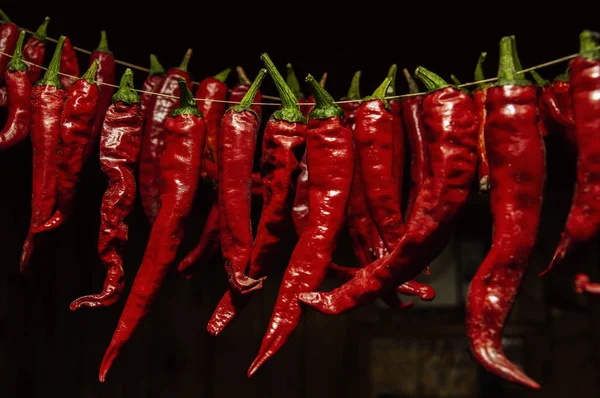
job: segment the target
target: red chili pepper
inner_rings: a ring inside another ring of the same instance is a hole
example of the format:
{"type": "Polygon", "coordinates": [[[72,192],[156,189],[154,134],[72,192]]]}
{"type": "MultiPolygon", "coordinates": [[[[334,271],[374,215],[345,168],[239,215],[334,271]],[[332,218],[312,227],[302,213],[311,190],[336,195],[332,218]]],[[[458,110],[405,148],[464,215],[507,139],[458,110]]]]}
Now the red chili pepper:
{"type": "Polygon", "coordinates": [[[33,230],[44,224],[52,215],[56,206],[57,192],[57,157],[60,129],[60,121],[65,94],[61,86],[58,74],[61,52],[66,36],[61,36],[57,44],[53,57],[43,78],[36,83],[32,90],[31,99],[31,137],[33,153],[32,212],[29,231],[22,251],[20,265],[22,273],[28,271],[29,261],[34,248],[34,240],[35,234],[33,230]]]}
{"type": "Polygon", "coordinates": [[[7,88],[6,86],[2,86],[1,88],[0,86],[0,107],[6,107],[8,103],[8,97],[7,88]]]}
{"type": "Polygon", "coordinates": [[[157,90],[161,87],[165,80],[165,71],[163,67],[159,62],[157,58],[154,54],[150,54],[150,66],[149,73],[143,84],[142,89],[144,92],[140,94],[141,100],[142,112],[145,118],[147,115],[148,109],[156,96],[151,93],[157,93],[157,90]]]}
{"type": "Polygon", "coordinates": [[[106,33],[105,31],[101,31],[101,39],[99,45],[91,56],[89,66],[97,59],[99,66],[96,76],[96,80],[100,86],[101,91],[99,97],[96,117],[94,127],[90,138],[89,145],[86,146],[83,157],[84,163],[91,153],[95,146],[102,128],[104,116],[108,108],[111,104],[113,94],[115,90],[115,88],[106,84],[115,85],[116,81],[115,72],[115,59],[108,47],[106,33]]]}
{"type": "Polygon", "coordinates": [[[35,65],[42,65],[44,60],[45,50],[45,44],[47,33],[47,26],[50,20],[47,16],[34,34],[26,43],[23,49],[24,60],[33,63],[29,67],[29,77],[31,82],[37,82],[41,75],[41,68],[35,65]]]}
{"type": "MultiPolygon", "coordinates": [[[[2,24],[0,24],[0,52],[8,54],[14,53],[18,38],[19,38],[19,29],[1,9],[0,11],[0,19],[2,20],[2,24]]],[[[4,84],[5,80],[4,72],[9,61],[10,61],[10,57],[5,55],[0,54],[0,84],[4,84]]]]}
{"type": "MultiPolygon", "coordinates": [[[[404,169],[405,157],[404,142],[405,140],[402,119],[402,107],[400,99],[390,99],[388,101],[390,112],[393,118],[393,151],[392,172],[393,178],[398,190],[398,202],[401,209],[402,203],[403,169],[404,169]]],[[[396,92],[395,88],[397,69],[397,65],[393,63],[388,72],[388,77],[392,79],[386,91],[386,96],[395,96],[396,92]]]]}
{"type": "Polygon", "coordinates": [[[18,41],[11,60],[8,64],[4,73],[6,86],[10,94],[8,100],[8,115],[6,123],[0,134],[0,151],[5,150],[15,145],[25,139],[29,133],[31,121],[31,100],[32,86],[27,72],[28,68],[23,61],[23,57],[22,50],[25,32],[21,31],[18,41]]]}
{"type": "Polygon", "coordinates": [[[500,43],[500,64],[497,83],[487,90],[486,109],[485,142],[490,168],[490,193],[491,211],[494,221],[492,247],[472,280],[467,297],[466,317],[467,333],[472,352],[479,363],[489,371],[512,382],[536,389],[540,386],[506,358],[502,349],[502,329],[513,304],[535,242],[539,220],[545,176],[545,147],[537,125],[537,97],[535,88],[522,76],[517,75],[514,63],[513,46],[510,37],[504,37],[500,43]]]}
{"type": "MultiPolygon", "coordinates": [[[[473,101],[478,122],[478,145],[477,149],[478,159],[478,180],[480,192],[488,192],[490,189],[490,170],[485,145],[486,102],[487,90],[489,85],[485,84],[481,84],[472,92],[473,101]]],[[[480,81],[485,79],[483,71],[483,63],[487,55],[487,52],[482,52],[479,57],[474,76],[475,81],[480,81]]]]}
{"type": "MultiPolygon", "coordinates": [[[[290,230],[290,216],[293,198],[293,183],[299,171],[299,156],[303,152],[306,132],[306,120],[298,107],[296,98],[277,70],[267,54],[263,54],[261,58],[274,81],[279,92],[283,107],[272,114],[264,131],[262,145],[261,170],[263,195],[263,205],[247,275],[251,278],[261,278],[269,275],[280,263],[278,253],[290,230]]],[[[207,328],[212,335],[218,335],[225,327],[246,305],[250,301],[252,294],[234,295],[229,290],[222,298],[212,316],[207,328]]]]}
{"type": "Polygon", "coordinates": [[[589,276],[585,274],[577,274],[575,277],[575,285],[577,293],[587,293],[596,295],[600,295],[600,284],[590,282],[589,276]]]}
{"type": "Polygon", "coordinates": [[[176,253],[182,239],[184,223],[191,209],[200,178],[201,162],[205,139],[206,125],[201,113],[187,86],[186,79],[179,78],[179,86],[181,105],[171,113],[164,124],[165,136],[165,148],[160,160],[161,176],[163,183],[161,187],[161,207],[152,228],[147,248],[115,332],[101,364],[99,378],[102,383],[114,360],[147,314],[164,280],[170,264],[174,261],[176,253]]]}
{"type": "Polygon", "coordinates": [[[154,96],[146,111],[146,122],[143,131],[139,170],[139,186],[142,205],[147,218],[152,226],[160,208],[160,157],[164,149],[164,135],[163,128],[166,118],[177,106],[177,99],[172,97],[179,97],[178,78],[182,76],[188,83],[188,88],[191,88],[191,83],[187,68],[193,49],[188,49],[180,66],[169,69],[162,84],[156,91],[159,95],[154,96]]]}
{"type": "MultiPolygon", "coordinates": [[[[121,79],[118,91],[113,95],[112,102],[106,113],[100,139],[100,161],[101,169],[108,179],[108,187],[102,198],[100,232],[98,242],[98,253],[107,273],[102,293],[80,297],[71,303],[70,310],[76,310],[82,306],[95,307],[111,305],[117,301],[124,287],[123,261],[121,253],[128,239],[128,226],[124,221],[133,208],[136,191],[134,169],[138,162],[143,122],[140,96],[134,91],[133,74],[128,68],[121,79]]],[[[78,82],[72,87],[77,88],[78,82]]]]}
{"type": "Polygon", "coordinates": [[[67,92],[71,87],[77,80],[75,76],[80,76],[80,71],[76,53],[68,37],[63,47],[61,59],[60,72],[70,76],[61,75],[59,79],[67,92]],[[74,77],[68,77],[73,75],[74,77]]]}
{"type": "Polygon", "coordinates": [[[445,247],[450,237],[452,224],[456,214],[466,201],[476,165],[476,120],[471,99],[467,94],[448,85],[443,79],[420,66],[415,73],[423,81],[430,92],[423,101],[423,112],[422,117],[430,152],[431,177],[426,180],[415,202],[415,206],[406,228],[406,232],[394,250],[387,256],[374,262],[359,270],[351,280],[333,291],[325,293],[308,292],[298,295],[301,301],[327,314],[339,314],[378,297],[419,274],[445,247]]]}

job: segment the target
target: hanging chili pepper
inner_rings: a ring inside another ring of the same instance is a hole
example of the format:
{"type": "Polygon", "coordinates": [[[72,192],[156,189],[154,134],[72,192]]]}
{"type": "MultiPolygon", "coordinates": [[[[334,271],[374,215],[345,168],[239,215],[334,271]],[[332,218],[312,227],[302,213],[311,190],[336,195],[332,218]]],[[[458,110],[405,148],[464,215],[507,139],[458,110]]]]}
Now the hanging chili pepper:
{"type": "MultiPolygon", "coordinates": [[[[398,190],[398,200],[400,209],[402,205],[402,196],[403,174],[405,159],[404,142],[405,140],[402,119],[402,107],[400,99],[388,99],[389,109],[393,119],[393,151],[392,172],[393,178],[398,190]]],[[[396,94],[395,86],[396,82],[397,65],[393,64],[390,68],[387,75],[391,80],[386,92],[386,96],[395,96],[396,94]]]]}
{"type": "Polygon", "coordinates": [[[156,95],[148,105],[146,112],[146,121],[142,138],[139,171],[139,185],[141,202],[146,216],[152,226],[160,208],[159,188],[160,180],[160,157],[164,149],[164,135],[163,128],[166,118],[177,105],[176,97],[180,96],[178,85],[178,78],[182,76],[188,83],[188,88],[191,88],[191,82],[187,69],[193,49],[188,49],[179,67],[170,68],[167,73],[165,79],[156,92],[164,95],[156,95]]]}
{"type": "MultiPolygon", "coordinates": [[[[487,155],[486,156],[485,139],[486,107],[486,100],[488,85],[483,83],[478,85],[472,94],[475,110],[478,122],[478,179],[480,192],[488,192],[490,189],[490,173],[487,155]]],[[[474,77],[475,81],[480,81],[485,79],[483,71],[483,63],[487,55],[487,52],[482,52],[479,57],[475,70],[474,77]]]]}
{"type": "Polygon", "coordinates": [[[20,263],[21,272],[27,272],[30,258],[34,248],[35,233],[32,231],[44,224],[53,214],[57,197],[57,156],[60,131],[60,120],[65,94],[60,83],[58,75],[62,47],[66,36],[60,36],[53,57],[43,78],[36,83],[32,90],[31,99],[31,137],[33,153],[32,212],[29,231],[22,251],[20,263]]]}
{"type": "Polygon", "coordinates": [[[83,154],[86,147],[88,145],[96,114],[99,95],[99,89],[95,82],[95,77],[98,67],[98,62],[94,61],[88,70],[71,88],[66,94],[60,121],[60,133],[58,149],[57,188],[57,208],[53,216],[42,225],[32,230],[35,234],[60,227],[72,213],[74,196],[76,191],[76,187],[83,165],[83,154]]]}
{"type": "Polygon", "coordinates": [[[497,83],[487,90],[486,109],[485,142],[490,168],[490,202],[494,223],[491,249],[473,278],[467,296],[466,316],[467,334],[473,354],[479,363],[489,371],[509,381],[536,389],[540,386],[506,358],[502,349],[502,329],[513,304],[535,242],[539,220],[545,176],[545,147],[537,126],[537,101],[536,90],[523,76],[516,73],[510,37],[504,37],[500,43],[500,64],[497,83]]]}
{"type": "MultiPolygon", "coordinates": [[[[119,88],[113,96],[111,105],[106,113],[100,138],[100,165],[109,182],[102,199],[100,232],[98,242],[98,253],[107,273],[102,293],[80,297],[71,303],[70,309],[75,310],[83,306],[93,307],[110,306],[118,300],[124,287],[124,276],[122,252],[128,239],[128,226],[124,221],[133,208],[136,191],[134,169],[138,162],[143,122],[140,98],[134,89],[132,69],[127,69],[121,79],[119,88]]],[[[77,88],[78,82],[72,87],[77,88]]]]}
{"type": "Polygon", "coordinates": [[[423,111],[422,116],[425,134],[430,152],[430,167],[432,174],[425,182],[418,195],[404,234],[399,243],[390,254],[360,269],[352,279],[333,291],[325,293],[309,292],[303,293],[298,296],[301,301],[326,314],[339,314],[378,297],[419,274],[443,249],[449,241],[454,218],[466,201],[476,165],[476,120],[471,99],[467,94],[449,85],[440,77],[420,66],[416,71],[416,76],[424,82],[430,92],[422,102],[423,111]]]}
{"type": "MultiPolygon", "coordinates": [[[[0,11],[0,19],[2,20],[2,24],[0,24],[0,52],[8,54],[12,54],[14,53],[19,36],[19,29],[1,9],[0,11]]],[[[4,72],[9,61],[10,61],[10,57],[5,55],[0,54],[0,84],[4,84],[5,80],[4,72]]]]}
{"type": "Polygon", "coordinates": [[[141,100],[142,112],[145,118],[146,117],[148,108],[156,96],[150,93],[156,93],[157,91],[162,85],[165,79],[165,71],[163,67],[159,62],[157,58],[154,54],[150,54],[150,66],[149,73],[142,86],[142,90],[145,91],[140,94],[141,100]]]}
{"type": "Polygon", "coordinates": [[[29,77],[31,82],[34,83],[38,81],[41,75],[41,71],[40,67],[35,65],[42,65],[44,60],[45,50],[45,45],[47,34],[47,26],[51,18],[46,17],[43,22],[38,28],[31,38],[27,41],[23,49],[23,54],[24,60],[32,63],[29,67],[29,77]]]}
{"type": "MultiPolygon", "coordinates": [[[[270,275],[279,263],[277,253],[288,235],[293,197],[293,183],[299,171],[299,156],[304,150],[306,130],[306,120],[299,108],[296,98],[266,53],[261,58],[274,81],[281,98],[282,108],[271,115],[263,134],[261,164],[263,199],[263,205],[247,274],[251,278],[260,278],[270,275]]],[[[247,304],[251,300],[252,294],[238,295],[228,290],[218,304],[209,322],[207,329],[213,335],[219,334],[226,326],[247,304]]]]}
{"type": "Polygon", "coordinates": [[[545,273],[564,260],[567,254],[589,241],[597,235],[600,228],[600,146],[597,139],[598,129],[600,125],[600,98],[597,94],[600,89],[600,52],[596,47],[596,32],[585,31],[580,34],[580,55],[570,63],[572,109],[575,126],[575,138],[577,146],[577,178],[571,206],[563,232],[551,262],[545,273]]]}
{"type": "Polygon", "coordinates": [[[68,37],[63,47],[61,59],[60,72],[70,76],[61,75],[60,78],[61,83],[67,92],[77,80],[75,76],[80,76],[80,71],[76,53],[68,37]],[[68,77],[73,75],[74,77],[68,77]]]}
{"type": "Polygon", "coordinates": [[[164,280],[170,264],[174,261],[176,253],[182,239],[184,222],[190,212],[200,177],[201,163],[206,131],[206,125],[201,113],[187,85],[187,80],[179,77],[180,106],[171,112],[164,125],[165,135],[165,148],[160,160],[161,176],[163,183],[161,187],[161,207],[152,228],[146,251],[110,344],[102,361],[99,378],[102,383],[113,362],[147,314],[164,280]]]}
{"type": "Polygon", "coordinates": [[[27,137],[30,131],[31,117],[31,100],[32,86],[28,74],[28,67],[23,61],[22,47],[25,36],[25,32],[21,31],[11,60],[8,64],[4,73],[7,90],[10,93],[8,99],[8,116],[4,127],[0,133],[0,151],[5,150],[17,144],[27,137]]]}
{"type": "Polygon", "coordinates": [[[112,101],[112,96],[115,90],[114,87],[106,85],[115,85],[116,81],[115,72],[115,59],[111,51],[109,50],[107,42],[106,31],[101,31],[101,37],[99,45],[91,56],[89,66],[97,59],[99,65],[98,70],[96,75],[96,79],[101,89],[98,101],[97,112],[94,127],[89,142],[84,151],[83,160],[85,162],[91,153],[95,146],[102,128],[105,114],[112,101]]]}
{"type": "Polygon", "coordinates": [[[577,293],[587,293],[596,295],[600,295],[600,284],[590,282],[589,276],[585,274],[577,274],[575,277],[575,285],[577,293]]]}
{"type": "Polygon", "coordinates": [[[569,70],[556,77],[551,84],[551,94],[542,98],[544,105],[548,110],[548,116],[554,123],[560,125],[563,133],[572,150],[576,152],[575,125],[573,119],[572,99],[570,93],[570,81],[569,70]]]}
{"type": "Polygon", "coordinates": [[[317,104],[311,114],[306,134],[307,152],[307,162],[309,169],[309,217],[308,222],[293,252],[282,282],[267,332],[263,339],[258,355],[250,367],[248,375],[254,374],[262,364],[279,350],[292,334],[301,321],[303,310],[296,298],[299,293],[317,288],[323,281],[330,263],[338,235],[343,225],[352,183],[353,165],[352,133],[343,123],[344,113],[331,96],[309,75],[306,80],[311,85],[317,104]]]}

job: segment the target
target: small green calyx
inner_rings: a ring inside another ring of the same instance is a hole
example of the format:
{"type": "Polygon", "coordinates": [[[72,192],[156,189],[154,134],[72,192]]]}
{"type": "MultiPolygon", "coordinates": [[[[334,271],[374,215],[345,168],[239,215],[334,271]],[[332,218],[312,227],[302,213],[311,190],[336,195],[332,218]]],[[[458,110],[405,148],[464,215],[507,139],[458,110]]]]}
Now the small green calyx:
{"type": "Polygon", "coordinates": [[[513,39],[509,36],[501,38],[500,45],[500,60],[498,74],[498,79],[494,86],[513,85],[531,85],[531,83],[525,78],[523,74],[517,74],[515,63],[515,52],[513,49],[513,39]]]}
{"type": "Polygon", "coordinates": [[[529,71],[529,72],[532,77],[535,84],[540,87],[544,87],[548,85],[549,85],[550,82],[542,77],[537,71],[533,70],[529,71]]]}
{"type": "Polygon", "coordinates": [[[47,16],[42,23],[38,28],[34,34],[33,37],[37,39],[41,42],[45,42],[45,41],[47,37],[47,27],[50,21],[50,17],[47,16]]]}
{"type": "Polygon", "coordinates": [[[597,48],[597,41],[600,35],[599,33],[588,30],[584,30],[580,35],[580,49],[579,53],[581,57],[592,59],[600,59],[600,49],[597,48]]]}
{"type": "Polygon", "coordinates": [[[567,70],[563,73],[559,75],[554,78],[554,81],[561,82],[569,82],[570,80],[570,73],[568,67],[567,70]]]}
{"type": "Polygon", "coordinates": [[[419,65],[415,71],[415,77],[422,81],[425,86],[429,92],[431,92],[446,88],[451,85],[438,75],[419,65]]]}
{"type": "Polygon", "coordinates": [[[352,79],[350,87],[347,94],[346,98],[350,100],[360,100],[361,98],[360,89],[360,85],[361,71],[356,71],[352,79]]]}
{"type": "Polygon", "coordinates": [[[395,88],[396,84],[397,64],[392,64],[388,72],[387,77],[390,77],[391,79],[390,85],[388,87],[386,93],[387,96],[392,96],[396,95],[396,91],[395,88]]]}
{"type": "Polygon", "coordinates": [[[306,78],[305,81],[309,83],[313,93],[317,105],[312,110],[309,115],[309,119],[327,119],[333,117],[337,117],[341,118],[344,116],[344,112],[335,102],[332,96],[315,80],[313,76],[309,74],[306,78]]]}
{"type": "Polygon", "coordinates": [[[26,71],[29,69],[27,65],[23,60],[23,56],[22,52],[24,40],[26,34],[25,31],[21,30],[12,58],[8,63],[6,67],[9,70],[14,72],[17,71],[26,71]]]}
{"type": "Polygon", "coordinates": [[[160,63],[157,58],[154,54],[150,54],[150,62],[149,75],[152,76],[160,76],[165,75],[165,70],[163,66],[160,63]]]}
{"type": "Polygon", "coordinates": [[[51,86],[62,89],[63,87],[60,82],[59,74],[62,51],[66,37],[61,35],[57,44],[54,53],[44,77],[37,82],[36,85],[46,85],[51,86]]]}
{"type": "Polygon", "coordinates": [[[97,71],[99,67],[99,63],[98,60],[94,60],[94,61],[90,66],[86,72],[82,75],[80,79],[84,79],[85,80],[90,84],[97,84],[95,80],[97,71]]]}
{"type": "Polygon", "coordinates": [[[290,123],[306,123],[306,119],[300,110],[298,104],[297,99],[290,88],[286,83],[268,55],[264,52],[261,56],[261,58],[268,72],[275,84],[280,96],[282,104],[282,109],[276,111],[271,115],[276,119],[286,121],[290,123]]]}
{"type": "Polygon", "coordinates": [[[186,80],[180,77],[178,78],[178,82],[180,93],[180,106],[171,112],[171,116],[175,117],[179,115],[187,115],[187,114],[196,116],[203,117],[202,113],[198,108],[197,104],[192,94],[187,85],[186,80]]]}
{"type": "Polygon", "coordinates": [[[389,107],[389,104],[385,98],[386,93],[388,88],[391,83],[392,79],[391,77],[386,77],[386,78],[381,84],[374,92],[373,94],[364,98],[363,101],[381,100],[385,107],[389,107]]]}
{"type": "Polygon", "coordinates": [[[407,81],[409,88],[409,92],[413,94],[419,92],[419,89],[417,84],[413,78],[408,70],[409,69],[404,68],[403,70],[403,74],[405,78],[407,81]]]}
{"type": "Polygon", "coordinates": [[[122,102],[128,105],[140,102],[140,98],[134,89],[133,72],[129,67],[125,72],[121,78],[119,88],[116,93],[112,97],[112,103],[122,102]]]}
{"type": "Polygon", "coordinates": [[[225,82],[227,79],[231,71],[231,68],[226,68],[226,69],[213,76],[213,78],[221,82],[225,82]]]}
{"type": "Polygon", "coordinates": [[[267,69],[261,69],[258,74],[254,81],[239,104],[231,107],[231,110],[239,113],[246,111],[250,111],[256,114],[252,108],[252,104],[257,93],[267,73],[267,69]]]}
{"type": "MultiPolygon", "coordinates": [[[[482,52],[479,57],[476,66],[474,73],[474,77],[475,81],[480,81],[485,80],[485,76],[483,70],[483,64],[487,56],[487,52],[482,52]]],[[[487,88],[491,84],[487,83],[479,83],[476,88],[481,90],[487,88]]]]}
{"type": "Polygon", "coordinates": [[[292,92],[297,99],[304,99],[305,97],[301,90],[300,84],[298,79],[292,66],[289,62],[286,66],[287,70],[286,84],[289,86],[292,92]]]}
{"type": "Polygon", "coordinates": [[[101,36],[100,41],[98,46],[95,50],[95,52],[100,52],[110,54],[112,54],[108,46],[107,35],[106,31],[102,29],[101,34],[101,36]]]}

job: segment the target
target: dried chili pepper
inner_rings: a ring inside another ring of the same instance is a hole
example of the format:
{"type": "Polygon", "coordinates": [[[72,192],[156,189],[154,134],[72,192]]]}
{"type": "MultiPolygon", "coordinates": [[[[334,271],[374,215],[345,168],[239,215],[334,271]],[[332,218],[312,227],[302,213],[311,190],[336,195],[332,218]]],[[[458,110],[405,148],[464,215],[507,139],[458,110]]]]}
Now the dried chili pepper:
{"type": "MultiPolygon", "coordinates": [[[[402,107],[400,99],[388,99],[389,108],[393,119],[393,147],[392,176],[398,190],[398,197],[399,209],[402,205],[402,196],[403,174],[405,159],[404,141],[405,141],[402,119],[402,107]]],[[[396,94],[395,84],[396,84],[397,65],[393,64],[390,68],[387,75],[391,80],[386,92],[386,96],[395,96],[396,94]]]]}
{"type": "MultiPolygon", "coordinates": [[[[266,53],[261,58],[274,81],[281,98],[282,108],[271,115],[264,131],[262,145],[261,168],[263,196],[263,205],[251,256],[250,264],[247,274],[250,278],[259,278],[270,275],[272,271],[280,263],[275,255],[287,237],[290,223],[290,214],[293,198],[293,183],[299,171],[299,156],[305,149],[306,121],[299,108],[296,98],[266,53]]],[[[213,335],[219,334],[226,326],[250,301],[252,294],[238,295],[228,290],[220,301],[209,322],[207,329],[213,335]]]]}
{"type": "Polygon", "coordinates": [[[43,78],[36,83],[32,90],[31,99],[31,137],[33,153],[32,210],[29,232],[23,247],[20,262],[21,272],[27,272],[29,263],[34,247],[35,235],[34,230],[44,224],[53,214],[57,198],[57,156],[60,131],[60,120],[64,102],[65,92],[62,88],[58,75],[62,47],[66,36],[60,36],[53,57],[43,78]]]}
{"type": "Polygon", "coordinates": [[[170,112],[177,107],[177,99],[172,97],[179,97],[178,77],[183,77],[188,83],[188,88],[191,88],[191,83],[187,68],[193,50],[188,49],[179,67],[174,67],[169,69],[162,84],[156,91],[159,95],[154,96],[154,99],[150,102],[146,111],[146,122],[143,131],[139,170],[139,185],[141,202],[146,216],[152,225],[160,208],[159,188],[160,180],[160,157],[164,149],[164,136],[163,127],[166,119],[170,112]]]}
{"type": "Polygon", "coordinates": [[[31,121],[31,100],[32,86],[28,74],[28,67],[23,61],[23,56],[22,51],[25,32],[21,31],[11,60],[7,65],[4,74],[7,89],[9,93],[8,102],[8,116],[4,127],[0,133],[0,151],[5,150],[15,145],[25,139],[29,133],[31,121]]]}
{"type": "Polygon", "coordinates": [[[60,72],[70,76],[61,75],[60,78],[61,83],[67,92],[76,81],[76,76],[80,76],[80,71],[76,53],[68,37],[64,44],[61,59],[60,72]]]}
{"type": "Polygon", "coordinates": [[[51,18],[46,17],[43,22],[38,28],[31,38],[27,41],[23,49],[23,56],[24,60],[32,63],[29,67],[29,77],[31,82],[34,83],[38,81],[41,75],[41,71],[40,67],[35,65],[42,65],[44,60],[45,50],[45,45],[47,34],[47,26],[51,18]]]}
{"type": "MultiPolygon", "coordinates": [[[[0,52],[8,54],[13,54],[19,37],[19,29],[1,9],[0,12],[0,19],[2,20],[2,24],[0,24],[0,52]]],[[[9,61],[10,61],[10,57],[6,55],[0,54],[0,84],[4,84],[5,80],[4,72],[9,61]]]]}
{"type": "MultiPolygon", "coordinates": [[[[124,276],[122,251],[128,239],[128,226],[125,220],[133,208],[136,191],[134,169],[137,164],[140,152],[143,117],[140,98],[134,90],[133,75],[132,69],[127,69],[121,79],[119,88],[113,97],[104,119],[100,140],[100,166],[108,181],[108,187],[103,195],[101,209],[101,222],[98,243],[98,253],[107,273],[102,293],[80,297],[71,303],[70,310],[76,310],[82,306],[95,307],[112,305],[118,300],[124,287],[124,276]]],[[[78,82],[72,87],[77,88],[78,82]]]]}
{"type": "Polygon", "coordinates": [[[490,168],[490,193],[491,211],[494,222],[491,248],[472,280],[467,297],[466,316],[467,334],[472,352],[479,363],[489,371],[509,381],[533,388],[539,388],[538,384],[527,376],[506,358],[502,349],[502,329],[513,304],[535,242],[539,220],[545,176],[545,147],[537,125],[537,97],[535,88],[522,76],[517,75],[512,52],[513,47],[510,37],[504,37],[500,43],[500,64],[497,83],[487,90],[486,109],[485,142],[490,168]]]}
{"type": "Polygon", "coordinates": [[[596,283],[590,282],[589,276],[585,274],[577,274],[575,277],[575,285],[577,293],[587,293],[596,295],[600,295],[600,284],[596,283]]]}
{"type": "MultiPolygon", "coordinates": [[[[490,85],[482,83],[478,85],[472,94],[475,110],[478,122],[478,180],[480,192],[488,192],[490,188],[490,173],[487,155],[486,154],[485,142],[486,102],[487,90],[490,85]]],[[[483,71],[483,63],[487,55],[487,52],[482,52],[479,57],[475,70],[474,77],[475,81],[481,81],[485,79],[483,71]]]]}
{"type": "Polygon", "coordinates": [[[146,117],[148,108],[156,96],[150,93],[155,93],[162,85],[165,79],[165,71],[155,55],[151,53],[150,58],[150,67],[148,75],[143,84],[142,88],[143,92],[140,95],[141,99],[142,113],[146,117]]]}
{"type": "Polygon", "coordinates": [[[153,225],[146,251],[111,342],[102,361],[99,378],[102,383],[113,362],[123,347],[146,316],[173,260],[182,239],[184,222],[190,212],[197,187],[200,179],[201,163],[206,131],[206,125],[201,113],[187,85],[186,79],[179,78],[180,106],[172,112],[165,122],[165,148],[160,160],[161,176],[163,183],[161,187],[161,207],[153,225]]]}
{"type": "Polygon", "coordinates": [[[471,99],[467,94],[449,85],[440,77],[420,66],[415,73],[425,84],[430,92],[422,102],[423,111],[422,116],[425,134],[430,152],[430,167],[432,174],[424,183],[418,195],[404,234],[399,243],[390,254],[360,269],[352,279],[333,291],[325,293],[309,292],[303,293],[298,296],[301,301],[327,314],[339,314],[388,292],[419,274],[443,249],[449,241],[453,219],[467,199],[470,185],[475,173],[476,159],[476,120],[471,99]]]}

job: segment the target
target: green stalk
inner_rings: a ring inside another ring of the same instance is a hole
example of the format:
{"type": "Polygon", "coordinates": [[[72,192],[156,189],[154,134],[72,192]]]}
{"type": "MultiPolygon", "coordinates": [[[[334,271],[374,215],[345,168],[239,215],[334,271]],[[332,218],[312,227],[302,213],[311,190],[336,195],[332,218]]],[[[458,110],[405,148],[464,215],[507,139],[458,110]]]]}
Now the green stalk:
{"type": "Polygon", "coordinates": [[[165,70],[163,66],[160,63],[157,58],[154,54],[150,54],[150,65],[149,74],[150,76],[154,76],[158,75],[160,76],[165,75],[165,70]]]}
{"type": "Polygon", "coordinates": [[[403,71],[404,76],[407,81],[409,88],[409,92],[412,93],[418,93],[419,89],[417,84],[413,78],[408,70],[409,69],[404,68],[403,71]]]}
{"type": "Polygon", "coordinates": [[[290,88],[292,92],[297,99],[304,99],[305,97],[301,90],[300,84],[291,63],[286,64],[287,72],[286,83],[290,88]]]}
{"type": "Polygon", "coordinates": [[[568,82],[570,81],[570,72],[568,67],[567,70],[563,73],[555,77],[553,81],[568,82]]]}
{"type": "Polygon", "coordinates": [[[21,30],[12,58],[7,64],[6,68],[11,71],[27,71],[28,67],[23,60],[23,56],[22,52],[25,35],[25,31],[21,30]]]}
{"type": "Polygon", "coordinates": [[[319,80],[319,85],[324,88],[325,87],[328,75],[328,73],[326,72],[324,72],[321,77],[320,82],[319,80]]]}
{"type": "Polygon", "coordinates": [[[112,102],[116,103],[120,101],[128,105],[140,102],[140,97],[134,89],[133,73],[131,69],[127,68],[125,72],[121,78],[119,88],[116,93],[112,97],[112,102]]]}
{"type": "Polygon", "coordinates": [[[180,91],[180,106],[171,112],[171,116],[175,117],[175,116],[188,114],[197,116],[202,117],[202,113],[199,109],[193,96],[187,85],[186,80],[180,77],[178,79],[178,83],[180,91]]]}
{"type": "Polygon", "coordinates": [[[253,111],[251,112],[255,113],[252,109],[252,104],[257,93],[267,73],[267,70],[263,68],[259,72],[257,76],[239,104],[231,107],[230,109],[236,112],[253,111]]]}
{"type": "Polygon", "coordinates": [[[48,24],[50,21],[50,17],[47,16],[42,23],[38,28],[34,34],[33,37],[37,39],[41,42],[45,42],[45,41],[47,37],[47,28],[48,24]]]}
{"type": "Polygon", "coordinates": [[[360,83],[361,71],[356,71],[352,79],[350,87],[347,94],[346,98],[350,100],[359,100],[361,99],[360,90],[360,83]]]}
{"type": "Polygon", "coordinates": [[[213,76],[213,78],[221,82],[225,82],[231,71],[231,68],[226,68],[226,69],[213,76]]]}
{"type": "Polygon", "coordinates": [[[391,79],[390,85],[389,85],[387,90],[386,95],[391,96],[392,96],[396,95],[396,91],[395,88],[396,84],[397,64],[392,64],[388,71],[387,77],[390,77],[391,79]]]}
{"type": "Polygon", "coordinates": [[[586,58],[595,59],[600,59],[600,51],[597,47],[597,41],[598,33],[588,30],[584,30],[580,35],[580,49],[579,53],[582,57],[586,58]]]}
{"type": "Polygon", "coordinates": [[[267,54],[263,53],[260,58],[264,62],[265,66],[273,80],[279,93],[282,104],[282,109],[275,111],[272,116],[276,119],[286,121],[290,123],[306,123],[306,119],[300,110],[298,104],[297,99],[290,88],[286,83],[281,75],[267,54]]]}
{"type": "Polygon", "coordinates": [[[483,70],[483,64],[487,55],[487,52],[481,52],[476,65],[474,76],[475,81],[485,80],[485,76],[483,70]]]}
{"type": "Polygon", "coordinates": [[[450,77],[453,84],[457,86],[462,84],[458,78],[453,74],[452,73],[450,77]]]}
{"type": "Polygon", "coordinates": [[[95,80],[97,71],[99,66],[99,64],[98,60],[94,60],[94,62],[90,66],[86,72],[82,75],[80,79],[84,79],[85,80],[90,84],[97,84],[95,80]]]}
{"type": "Polygon", "coordinates": [[[523,76],[517,74],[515,63],[513,47],[513,42],[510,36],[504,36],[500,42],[500,60],[498,74],[498,79],[495,86],[510,85],[530,85],[531,83],[523,76]]]}
{"type": "Polygon", "coordinates": [[[185,72],[187,72],[188,67],[190,59],[192,55],[193,51],[191,48],[188,48],[181,63],[177,68],[185,72]]]}
{"type": "Polygon", "coordinates": [[[518,72],[522,71],[523,69],[520,59],[518,55],[516,43],[516,37],[512,34],[510,37],[512,44],[512,52],[514,61],[515,69],[518,72]]]}
{"type": "Polygon", "coordinates": [[[36,85],[45,85],[52,86],[58,88],[63,88],[60,82],[59,74],[61,57],[62,53],[62,49],[66,38],[65,36],[60,36],[54,53],[44,77],[37,82],[36,85]]]}
{"type": "Polygon", "coordinates": [[[241,66],[237,66],[236,69],[237,75],[238,73],[238,78],[239,84],[242,84],[249,85],[252,83],[247,76],[244,70],[241,66]]]}
{"type": "Polygon", "coordinates": [[[537,86],[542,87],[547,86],[549,83],[549,81],[543,78],[537,71],[533,70],[529,71],[529,72],[532,77],[534,82],[537,86]]]}
{"type": "Polygon", "coordinates": [[[335,102],[334,98],[315,80],[313,76],[309,74],[305,80],[310,85],[316,104],[309,116],[310,119],[327,119],[333,117],[344,117],[344,112],[335,102]]]}
{"type": "Polygon", "coordinates": [[[450,85],[442,78],[438,75],[419,65],[415,71],[415,77],[422,81],[426,87],[429,92],[431,92],[442,89],[450,85]]]}
{"type": "Polygon", "coordinates": [[[388,102],[385,100],[385,96],[388,88],[392,80],[390,77],[386,77],[386,78],[381,84],[374,92],[371,96],[368,96],[363,99],[363,101],[380,100],[381,100],[385,107],[389,106],[388,102]]]}
{"type": "Polygon", "coordinates": [[[101,33],[101,38],[98,46],[95,50],[95,52],[100,52],[110,54],[112,54],[108,46],[107,37],[106,31],[102,30],[101,33]]]}
{"type": "Polygon", "coordinates": [[[5,23],[11,23],[11,21],[7,14],[2,10],[0,8],[0,19],[5,23]]]}

